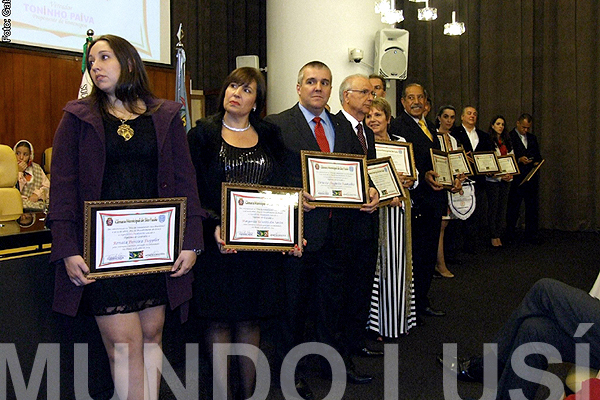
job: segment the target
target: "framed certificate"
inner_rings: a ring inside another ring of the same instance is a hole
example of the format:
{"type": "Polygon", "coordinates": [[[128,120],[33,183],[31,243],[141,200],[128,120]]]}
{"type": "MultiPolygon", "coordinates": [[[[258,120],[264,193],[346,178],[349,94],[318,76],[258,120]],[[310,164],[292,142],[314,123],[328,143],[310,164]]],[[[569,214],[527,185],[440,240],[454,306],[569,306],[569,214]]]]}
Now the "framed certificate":
{"type": "Polygon", "coordinates": [[[121,276],[145,274],[170,271],[182,248],[186,217],[186,198],[161,198],[157,199],[106,201],[85,201],[84,206],[84,246],[83,257],[90,269],[89,279],[111,278],[121,276]]]}
{"type": "Polygon", "coordinates": [[[544,163],[546,159],[542,159],[525,177],[519,185],[520,186],[530,181],[532,177],[536,174],[544,163]]]}
{"type": "Polygon", "coordinates": [[[390,156],[367,161],[368,174],[373,184],[378,191],[380,196],[380,200],[379,205],[382,206],[389,204],[394,197],[398,197],[402,200],[406,199],[406,195],[403,187],[398,178],[398,176],[390,156]]]}
{"type": "Polygon", "coordinates": [[[281,187],[222,183],[221,233],[225,248],[256,251],[286,251],[293,250],[296,244],[302,250],[303,226],[302,199],[302,189],[281,187]]]}
{"type": "Polygon", "coordinates": [[[463,148],[458,150],[454,150],[447,153],[448,157],[448,161],[450,166],[451,171],[453,175],[464,174],[467,176],[473,175],[469,162],[463,148]]]}
{"type": "Polygon", "coordinates": [[[376,154],[377,158],[381,158],[389,156],[392,160],[397,172],[401,173],[405,176],[413,179],[417,178],[416,174],[413,148],[412,143],[396,141],[376,141],[375,144],[376,154]]]}
{"type": "Polygon", "coordinates": [[[434,171],[439,175],[436,179],[437,183],[445,187],[453,187],[453,175],[451,170],[449,161],[448,157],[446,153],[436,149],[430,149],[433,167],[434,171]]]}
{"type": "Polygon", "coordinates": [[[482,152],[473,152],[472,155],[476,173],[480,175],[484,174],[501,172],[500,170],[495,152],[493,151],[486,151],[482,152]]]}
{"type": "Polygon", "coordinates": [[[361,155],[338,153],[327,153],[307,151],[302,150],[301,156],[304,190],[316,199],[309,204],[319,207],[332,207],[359,208],[369,201],[368,191],[369,187],[367,170],[366,157],[361,155]]]}
{"type": "Polygon", "coordinates": [[[497,158],[500,170],[500,173],[496,174],[498,176],[509,174],[515,175],[520,174],[519,168],[515,158],[513,154],[508,154],[506,155],[497,156],[497,158]]]}

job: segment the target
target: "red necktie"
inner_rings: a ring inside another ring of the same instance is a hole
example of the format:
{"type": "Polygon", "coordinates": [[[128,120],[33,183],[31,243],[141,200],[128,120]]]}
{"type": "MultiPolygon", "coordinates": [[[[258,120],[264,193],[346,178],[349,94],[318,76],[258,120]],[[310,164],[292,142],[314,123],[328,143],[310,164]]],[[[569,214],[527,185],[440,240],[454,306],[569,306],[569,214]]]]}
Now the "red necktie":
{"type": "Polygon", "coordinates": [[[363,151],[366,156],[367,153],[367,146],[366,141],[364,135],[363,127],[361,123],[360,122],[357,126],[357,136],[360,143],[362,147],[363,151]]]}
{"type": "Polygon", "coordinates": [[[321,151],[324,152],[330,152],[330,147],[322,124],[321,123],[321,118],[319,117],[314,117],[313,120],[316,124],[314,130],[317,142],[321,151]]]}

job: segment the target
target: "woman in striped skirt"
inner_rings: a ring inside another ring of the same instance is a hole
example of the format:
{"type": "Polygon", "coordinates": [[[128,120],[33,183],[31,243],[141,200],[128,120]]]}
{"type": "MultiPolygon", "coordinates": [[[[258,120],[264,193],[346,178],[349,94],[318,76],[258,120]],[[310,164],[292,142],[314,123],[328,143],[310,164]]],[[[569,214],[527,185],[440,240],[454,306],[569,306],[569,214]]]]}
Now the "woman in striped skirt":
{"type": "MultiPolygon", "coordinates": [[[[380,209],[379,255],[374,281],[368,325],[369,329],[377,332],[380,337],[395,338],[407,333],[416,323],[416,318],[412,274],[412,261],[410,240],[410,207],[405,206],[409,201],[404,202],[396,198],[387,206],[380,209]]],[[[366,123],[374,131],[376,140],[391,140],[406,141],[400,137],[390,138],[387,130],[391,117],[391,108],[388,102],[383,98],[376,98],[372,104],[370,113],[366,117],[366,123]]],[[[401,178],[405,187],[409,187],[414,184],[414,180],[401,178]]]]}

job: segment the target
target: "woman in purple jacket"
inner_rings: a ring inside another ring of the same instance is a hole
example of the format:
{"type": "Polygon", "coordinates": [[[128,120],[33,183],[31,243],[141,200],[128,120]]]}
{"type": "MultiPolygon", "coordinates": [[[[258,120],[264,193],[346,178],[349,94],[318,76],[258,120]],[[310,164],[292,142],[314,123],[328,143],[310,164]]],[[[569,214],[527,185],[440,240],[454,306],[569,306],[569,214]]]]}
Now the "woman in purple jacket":
{"type": "Polygon", "coordinates": [[[78,312],[95,316],[109,359],[116,392],[121,399],[157,399],[162,361],[161,345],[166,306],[180,307],[183,321],[187,316],[193,274],[188,274],[203,246],[201,217],[203,213],[198,197],[195,173],[190,157],[185,132],[179,114],[179,105],[171,101],[157,99],[149,89],[148,77],[139,54],[129,42],[117,36],[107,35],[98,38],[90,46],[87,67],[94,83],[91,95],[86,99],[69,102],[64,109],[65,113],[55,135],[53,146],[51,209],[48,217],[53,239],[51,260],[56,266],[54,310],[74,317],[78,312]],[[183,248],[169,273],[165,273],[91,280],[86,277],[89,269],[82,257],[83,241],[83,206],[85,201],[155,198],[176,196],[187,197],[187,217],[183,248]],[[128,349],[117,344],[128,343],[128,349]]]}

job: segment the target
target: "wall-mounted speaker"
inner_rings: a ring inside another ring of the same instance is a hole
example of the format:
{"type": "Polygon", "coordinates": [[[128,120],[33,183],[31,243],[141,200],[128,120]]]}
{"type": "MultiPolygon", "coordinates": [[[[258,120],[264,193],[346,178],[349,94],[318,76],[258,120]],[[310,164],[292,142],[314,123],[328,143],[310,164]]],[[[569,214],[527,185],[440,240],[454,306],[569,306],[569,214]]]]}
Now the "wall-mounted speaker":
{"type": "Polygon", "coordinates": [[[236,68],[245,67],[252,67],[258,69],[259,69],[259,57],[255,55],[245,55],[241,56],[237,56],[236,59],[236,68]]]}
{"type": "Polygon", "coordinates": [[[386,79],[394,79],[403,80],[407,78],[408,57],[409,31],[402,29],[382,29],[375,34],[375,50],[374,73],[382,76],[386,79]]]}

